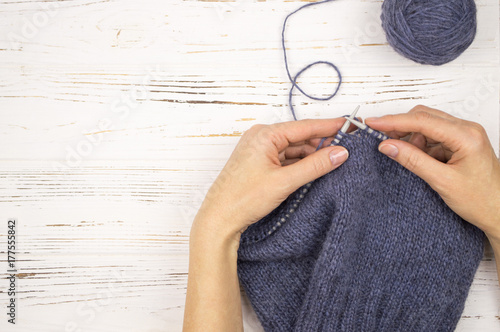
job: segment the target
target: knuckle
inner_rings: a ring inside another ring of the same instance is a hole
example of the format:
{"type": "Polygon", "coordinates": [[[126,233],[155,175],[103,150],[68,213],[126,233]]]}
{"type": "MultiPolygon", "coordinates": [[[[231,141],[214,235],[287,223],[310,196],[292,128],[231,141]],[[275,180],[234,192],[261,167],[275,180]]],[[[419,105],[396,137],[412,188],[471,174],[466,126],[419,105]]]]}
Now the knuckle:
{"type": "Polygon", "coordinates": [[[267,126],[267,130],[266,135],[267,133],[268,137],[273,136],[282,136],[282,133],[287,131],[287,126],[282,123],[274,123],[276,124],[271,124],[267,126]]]}
{"type": "Polygon", "coordinates": [[[252,136],[255,136],[256,140],[260,142],[262,140],[267,140],[271,137],[273,132],[273,128],[269,125],[255,125],[250,129],[253,129],[252,136]]]}
{"type": "Polygon", "coordinates": [[[270,130],[268,125],[259,124],[255,124],[245,131],[240,139],[239,144],[242,148],[251,148],[253,149],[264,143],[269,140],[269,134],[270,130]]]}
{"type": "Polygon", "coordinates": [[[486,134],[486,132],[483,126],[478,123],[474,122],[470,122],[469,128],[469,133],[474,139],[481,140],[485,138],[486,134]]]}
{"type": "Polygon", "coordinates": [[[245,132],[246,135],[256,134],[258,132],[262,130],[265,126],[266,125],[260,124],[254,124],[246,131],[245,132]]]}
{"type": "Polygon", "coordinates": [[[409,111],[409,113],[413,113],[420,112],[424,111],[428,109],[428,108],[429,107],[419,104],[415,106],[409,111]]]}
{"type": "Polygon", "coordinates": [[[312,147],[309,151],[309,145],[305,145],[301,148],[299,156],[300,158],[304,158],[308,156],[309,154],[313,152],[313,151],[312,147]]]}
{"type": "Polygon", "coordinates": [[[468,146],[474,150],[480,150],[489,144],[489,141],[485,130],[480,124],[473,122],[469,122],[464,130],[467,136],[468,146]]]}
{"type": "Polygon", "coordinates": [[[327,164],[324,160],[320,158],[315,158],[312,163],[313,171],[315,174],[320,175],[326,172],[329,168],[327,164]]]}
{"type": "Polygon", "coordinates": [[[293,121],[289,121],[291,122],[281,122],[273,123],[267,126],[272,130],[275,131],[286,130],[287,128],[293,121]]]}
{"type": "Polygon", "coordinates": [[[413,111],[416,121],[421,122],[426,122],[428,121],[432,118],[432,114],[429,113],[425,111],[421,110],[418,110],[414,112],[413,111]]]}

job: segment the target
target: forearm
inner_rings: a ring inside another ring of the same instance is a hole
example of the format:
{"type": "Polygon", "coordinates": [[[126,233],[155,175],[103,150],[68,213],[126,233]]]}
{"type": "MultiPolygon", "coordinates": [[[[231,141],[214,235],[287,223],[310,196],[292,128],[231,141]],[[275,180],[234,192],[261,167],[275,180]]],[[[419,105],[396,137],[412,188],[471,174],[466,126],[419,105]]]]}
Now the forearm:
{"type": "Polygon", "coordinates": [[[196,229],[191,232],[190,243],[188,285],[184,318],[184,332],[193,331],[243,331],[240,290],[237,274],[237,246],[234,240],[228,239],[215,234],[196,229]]]}

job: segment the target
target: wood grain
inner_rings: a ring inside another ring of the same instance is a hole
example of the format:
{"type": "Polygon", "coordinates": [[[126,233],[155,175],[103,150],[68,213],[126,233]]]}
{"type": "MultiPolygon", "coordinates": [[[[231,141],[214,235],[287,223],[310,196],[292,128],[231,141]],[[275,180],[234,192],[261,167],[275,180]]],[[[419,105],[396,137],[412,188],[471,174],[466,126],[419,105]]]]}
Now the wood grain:
{"type": "MultiPolygon", "coordinates": [[[[281,25],[285,15],[308,1],[136,1],[126,0],[20,1],[0,1],[0,220],[18,219],[18,322],[15,329],[0,318],[0,331],[181,331],[186,289],[189,229],[193,218],[206,193],[243,132],[255,123],[271,123],[292,120],[288,105],[289,83],[284,70],[280,42],[281,25]]],[[[349,113],[359,104],[362,117],[407,111],[416,104],[425,104],[484,125],[498,154],[499,143],[499,48],[498,1],[478,0],[478,34],[472,46],[457,60],[442,67],[420,66],[396,54],[388,45],[379,23],[381,0],[354,1],[340,0],[302,12],[291,20],[286,36],[292,74],[315,60],[333,61],[341,70],[344,80],[337,96],[328,102],[314,102],[298,94],[293,97],[299,118],[337,117],[349,113]]],[[[457,331],[497,331],[500,327],[500,293],[491,249],[487,246],[457,331]]],[[[317,96],[328,96],[339,80],[331,70],[319,66],[304,74],[299,84],[317,96]]],[[[6,280],[6,224],[0,223],[0,278],[6,280]]],[[[244,306],[246,331],[262,330],[247,301],[244,306]]],[[[7,303],[7,293],[0,289],[0,304],[7,303]]]]}

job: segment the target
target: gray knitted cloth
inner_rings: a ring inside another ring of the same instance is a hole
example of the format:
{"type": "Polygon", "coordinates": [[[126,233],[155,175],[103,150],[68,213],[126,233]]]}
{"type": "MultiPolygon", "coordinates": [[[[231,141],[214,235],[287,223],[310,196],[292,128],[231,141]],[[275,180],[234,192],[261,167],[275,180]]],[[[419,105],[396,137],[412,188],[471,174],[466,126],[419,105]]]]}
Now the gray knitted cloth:
{"type": "Polygon", "coordinates": [[[347,331],[351,332],[388,331],[454,331],[463,310],[470,286],[482,256],[484,233],[462,219],[447,207],[437,193],[418,177],[378,151],[379,138],[363,130],[359,130],[352,134],[343,134],[340,144],[348,149],[350,157],[341,167],[302,187],[290,196],[277,208],[242,234],[238,257],[238,273],[240,281],[263,326],[266,331],[347,331]]]}

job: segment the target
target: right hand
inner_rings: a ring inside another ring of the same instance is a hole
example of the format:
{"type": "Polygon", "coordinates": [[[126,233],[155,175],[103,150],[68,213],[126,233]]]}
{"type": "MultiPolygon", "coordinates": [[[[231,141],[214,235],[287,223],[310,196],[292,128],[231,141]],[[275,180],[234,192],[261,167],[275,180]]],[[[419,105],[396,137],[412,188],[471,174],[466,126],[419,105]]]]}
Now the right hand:
{"type": "Polygon", "coordinates": [[[385,132],[389,136],[393,138],[381,142],[378,150],[393,159],[428,183],[443,199],[450,208],[464,219],[482,229],[490,240],[500,241],[500,163],[495,154],[484,128],[479,124],[454,117],[444,112],[424,106],[416,106],[407,114],[388,115],[378,118],[369,118],[365,120],[366,124],[374,129],[385,132]],[[411,134],[408,142],[400,139],[411,134]]]}

